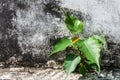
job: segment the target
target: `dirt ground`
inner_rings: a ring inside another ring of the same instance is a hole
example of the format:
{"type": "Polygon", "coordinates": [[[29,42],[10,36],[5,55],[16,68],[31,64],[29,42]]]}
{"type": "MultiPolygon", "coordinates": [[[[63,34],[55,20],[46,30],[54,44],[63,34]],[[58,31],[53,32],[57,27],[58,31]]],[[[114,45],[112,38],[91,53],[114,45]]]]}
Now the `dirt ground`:
{"type": "MultiPolygon", "coordinates": [[[[57,70],[48,68],[47,69],[37,68],[30,68],[18,67],[16,68],[3,68],[5,69],[0,68],[0,80],[64,80],[66,77],[67,76],[64,70],[60,69],[55,69],[57,70]]],[[[69,75],[67,79],[68,80],[78,80],[80,77],[80,75],[75,73],[73,73],[69,75]]]]}

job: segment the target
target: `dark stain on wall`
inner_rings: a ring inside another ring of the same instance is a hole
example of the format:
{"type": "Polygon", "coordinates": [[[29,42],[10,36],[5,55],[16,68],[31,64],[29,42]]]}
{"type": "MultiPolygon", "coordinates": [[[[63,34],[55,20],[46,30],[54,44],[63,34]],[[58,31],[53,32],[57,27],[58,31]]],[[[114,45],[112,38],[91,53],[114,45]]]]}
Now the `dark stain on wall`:
{"type": "Polygon", "coordinates": [[[16,14],[14,10],[10,10],[9,8],[10,0],[6,1],[8,0],[2,0],[1,2],[0,0],[0,4],[2,4],[1,8],[2,6],[0,13],[0,38],[1,36],[0,41],[0,57],[1,55],[0,61],[4,61],[8,59],[15,54],[18,55],[22,54],[21,53],[21,51],[19,47],[17,39],[17,35],[14,31],[16,26],[13,26],[12,24],[12,20],[13,16],[16,17],[16,14]]]}
{"type": "Polygon", "coordinates": [[[16,3],[16,6],[21,9],[26,9],[26,4],[21,1],[20,1],[16,3]]]}
{"type": "Polygon", "coordinates": [[[120,53],[119,55],[120,51],[120,44],[118,44],[111,42],[107,42],[107,50],[103,50],[101,56],[101,66],[104,67],[102,66],[106,67],[110,67],[108,66],[120,68],[120,53]]]}
{"type": "Polygon", "coordinates": [[[45,14],[49,13],[54,16],[60,18],[61,18],[60,5],[59,7],[60,1],[52,0],[46,0],[43,2],[44,8],[44,10],[45,14]]]}

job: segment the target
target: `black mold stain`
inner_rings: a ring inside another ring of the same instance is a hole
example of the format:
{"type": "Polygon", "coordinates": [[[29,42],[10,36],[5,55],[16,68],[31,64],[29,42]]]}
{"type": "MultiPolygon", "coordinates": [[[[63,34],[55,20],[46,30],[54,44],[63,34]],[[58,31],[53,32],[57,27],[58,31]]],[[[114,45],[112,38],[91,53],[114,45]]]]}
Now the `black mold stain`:
{"type": "Polygon", "coordinates": [[[75,18],[79,19],[81,21],[85,21],[85,18],[88,16],[83,13],[82,12],[71,9],[69,9],[65,8],[66,11],[70,13],[68,14],[75,16],[75,18]]]}
{"type": "Polygon", "coordinates": [[[103,51],[102,50],[101,59],[102,66],[107,67],[111,66],[112,67],[120,68],[120,58],[119,58],[120,56],[119,52],[120,54],[120,44],[116,43],[118,44],[111,42],[107,42],[107,51],[103,51]],[[106,63],[106,61],[107,61],[107,62],[106,63]]]}
{"type": "MultiPolygon", "coordinates": [[[[49,13],[54,16],[60,18],[62,18],[62,14],[63,14],[62,10],[60,10],[61,6],[60,5],[60,1],[54,0],[46,0],[42,3],[44,7],[44,10],[42,10],[46,13],[45,14],[49,13]]],[[[83,13],[82,12],[71,9],[69,9],[65,8],[66,11],[68,12],[72,15],[73,15],[78,19],[82,21],[85,21],[85,18],[88,16],[83,13]]],[[[64,13],[64,15],[65,15],[65,14],[64,13]]]]}
{"type": "Polygon", "coordinates": [[[18,2],[17,5],[18,8],[22,9],[26,9],[26,5],[24,3],[20,2],[18,2]]]}
{"type": "Polygon", "coordinates": [[[17,29],[15,27],[17,26],[13,26],[12,23],[12,18],[17,16],[16,15],[16,14],[14,10],[9,10],[9,5],[10,1],[7,2],[6,0],[6,2],[3,0],[3,2],[1,1],[0,3],[3,4],[5,3],[7,5],[2,6],[2,11],[0,13],[0,32],[1,36],[0,43],[0,54],[1,58],[0,61],[5,61],[6,60],[15,54],[18,55],[22,54],[21,53],[20,47],[19,47],[17,38],[17,34],[16,33],[12,34],[13,32],[13,30],[17,29]]]}
{"type": "Polygon", "coordinates": [[[46,0],[42,3],[44,6],[44,10],[45,14],[50,13],[50,14],[59,18],[61,18],[60,5],[59,7],[60,1],[52,0],[46,0]]]}

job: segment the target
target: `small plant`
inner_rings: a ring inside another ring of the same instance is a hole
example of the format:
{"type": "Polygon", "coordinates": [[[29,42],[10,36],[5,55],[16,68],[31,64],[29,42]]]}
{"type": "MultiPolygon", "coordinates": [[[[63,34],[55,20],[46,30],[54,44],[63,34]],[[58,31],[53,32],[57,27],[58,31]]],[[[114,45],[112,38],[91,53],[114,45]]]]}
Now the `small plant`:
{"type": "MultiPolygon", "coordinates": [[[[76,70],[77,71],[81,74],[86,75],[84,74],[88,71],[86,70],[91,70],[91,69],[97,72],[98,74],[100,71],[100,63],[99,65],[100,52],[102,48],[105,48],[106,42],[106,41],[103,35],[95,35],[91,36],[87,38],[80,39],[80,37],[79,36],[75,37],[74,37],[71,39],[67,38],[63,38],[58,41],[54,47],[52,53],[49,55],[53,55],[60,51],[62,51],[66,49],[67,48],[71,48],[73,50],[71,54],[70,52],[66,57],[64,61],[63,66],[68,76],[71,72],[72,72],[76,70]]],[[[69,14],[69,13],[64,11],[66,16],[65,21],[65,23],[69,31],[74,35],[79,34],[77,33],[82,32],[83,28],[83,23],[81,21],[70,15],[69,14]]]]}

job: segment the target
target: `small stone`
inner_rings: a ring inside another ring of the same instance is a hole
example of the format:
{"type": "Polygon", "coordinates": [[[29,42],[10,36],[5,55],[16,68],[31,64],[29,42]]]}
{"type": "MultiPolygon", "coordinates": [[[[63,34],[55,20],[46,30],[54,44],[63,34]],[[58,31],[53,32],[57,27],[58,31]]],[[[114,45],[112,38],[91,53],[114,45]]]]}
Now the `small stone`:
{"type": "Polygon", "coordinates": [[[3,63],[0,63],[0,67],[4,67],[3,63]]]}
{"type": "Polygon", "coordinates": [[[99,76],[100,78],[104,78],[105,76],[105,75],[101,73],[99,76]]]}
{"type": "Polygon", "coordinates": [[[112,71],[110,71],[107,75],[107,77],[114,78],[113,74],[112,76],[112,71]]]}
{"type": "Polygon", "coordinates": [[[57,65],[55,61],[54,60],[50,60],[46,63],[47,65],[47,67],[55,67],[57,65]]]}
{"type": "Polygon", "coordinates": [[[39,66],[39,64],[34,64],[34,66],[38,68],[39,66]]]}
{"type": "Polygon", "coordinates": [[[8,64],[13,64],[17,63],[17,61],[15,57],[13,56],[9,58],[6,62],[8,64]]]}
{"type": "Polygon", "coordinates": [[[24,67],[19,67],[21,68],[10,68],[9,71],[24,71],[24,67]]]}

